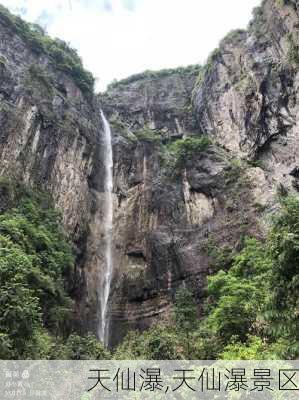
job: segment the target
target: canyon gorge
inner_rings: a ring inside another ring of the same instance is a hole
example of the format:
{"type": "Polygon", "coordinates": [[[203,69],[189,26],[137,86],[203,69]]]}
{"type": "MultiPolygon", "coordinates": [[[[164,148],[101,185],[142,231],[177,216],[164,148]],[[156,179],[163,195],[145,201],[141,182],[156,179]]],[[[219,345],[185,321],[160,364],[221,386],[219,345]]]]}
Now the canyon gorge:
{"type": "Polygon", "coordinates": [[[198,65],[154,72],[148,71],[111,84],[104,93],[96,94],[72,72],[56,64],[50,54],[33,46],[13,25],[2,9],[0,15],[0,174],[49,193],[62,216],[62,224],[73,245],[76,257],[75,268],[66,282],[75,304],[71,323],[80,333],[93,332],[109,346],[114,346],[132,329],[145,330],[156,321],[169,319],[177,289],[183,286],[192,291],[201,316],[207,279],[217,268],[213,254],[238,251],[245,236],[264,238],[268,218],[277,208],[277,191],[299,193],[299,6],[297,1],[266,0],[255,11],[247,30],[233,31],[224,38],[203,67],[198,65]]]}

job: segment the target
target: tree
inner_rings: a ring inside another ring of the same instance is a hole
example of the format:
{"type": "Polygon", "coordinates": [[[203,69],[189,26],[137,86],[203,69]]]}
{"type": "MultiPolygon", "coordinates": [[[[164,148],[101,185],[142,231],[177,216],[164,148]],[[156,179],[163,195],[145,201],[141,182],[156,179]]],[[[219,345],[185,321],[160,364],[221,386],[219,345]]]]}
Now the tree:
{"type": "Polygon", "coordinates": [[[33,192],[23,187],[15,185],[11,182],[1,179],[0,188],[6,195],[6,209],[0,216],[0,285],[1,289],[0,304],[0,352],[9,355],[9,358],[40,358],[41,355],[47,357],[46,352],[39,347],[39,343],[42,343],[51,351],[51,338],[46,335],[46,328],[49,334],[62,335],[66,317],[68,316],[71,308],[71,300],[64,287],[64,276],[71,270],[73,261],[72,250],[61,227],[58,213],[54,210],[48,197],[41,193],[33,192]]]}
{"type": "Polygon", "coordinates": [[[8,350],[10,347],[13,351],[10,355],[15,356],[24,352],[27,342],[33,337],[35,329],[41,325],[41,312],[38,298],[33,289],[29,286],[28,277],[33,271],[32,259],[21,249],[5,236],[0,235],[0,285],[1,289],[0,304],[0,332],[2,339],[2,345],[8,350]]]}
{"type": "Polygon", "coordinates": [[[260,337],[256,336],[249,336],[245,344],[232,339],[230,344],[227,345],[220,354],[220,358],[226,360],[259,360],[280,359],[282,354],[285,350],[286,346],[285,342],[281,340],[276,343],[272,344],[264,340],[260,337]]]}
{"type": "Polygon", "coordinates": [[[170,328],[161,323],[153,326],[147,330],[141,333],[136,331],[129,332],[121,344],[115,350],[114,358],[119,359],[141,359],[164,360],[174,360],[183,358],[183,353],[177,336],[173,329],[170,328]]]}
{"type": "Polygon", "coordinates": [[[110,358],[110,353],[104,347],[97,339],[94,335],[89,334],[85,336],[80,336],[73,334],[68,337],[68,338],[65,344],[65,357],[63,358],[74,360],[83,360],[96,359],[101,360],[110,358]]]}
{"type": "Polygon", "coordinates": [[[194,300],[194,297],[191,291],[184,287],[181,287],[176,293],[174,311],[174,317],[177,331],[179,332],[180,337],[186,336],[187,353],[188,358],[190,354],[190,335],[195,329],[197,325],[197,315],[196,304],[194,300]]]}
{"type": "Polygon", "coordinates": [[[247,346],[248,334],[262,334],[263,324],[263,307],[269,294],[269,277],[272,264],[264,244],[259,242],[255,239],[246,238],[244,243],[244,247],[239,254],[234,255],[231,268],[227,271],[221,270],[214,275],[208,278],[208,286],[207,290],[208,296],[205,307],[205,313],[206,317],[201,321],[197,342],[198,352],[205,358],[217,358],[222,353],[224,348],[229,345],[237,342],[247,346]]]}
{"type": "Polygon", "coordinates": [[[269,238],[269,253],[271,257],[273,265],[270,278],[270,284],[269,299],[265,316],[269,324],[268,331],[275,339],[284,338],[289,340],[289,348],[288,352],[285,356],[292,357],[296,357],[299,353],[299,271],[298,267],[299,263],[299,201],[298,197],[289,196],[281,198],[281,210],[273,219],[272,229],[269,238]]]}

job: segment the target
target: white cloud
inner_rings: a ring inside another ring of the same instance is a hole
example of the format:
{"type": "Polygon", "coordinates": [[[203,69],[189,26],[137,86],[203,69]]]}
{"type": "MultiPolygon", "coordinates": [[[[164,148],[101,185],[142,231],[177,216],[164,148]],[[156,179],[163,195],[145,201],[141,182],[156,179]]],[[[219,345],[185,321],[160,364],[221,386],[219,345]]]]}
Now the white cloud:
{"type": "Polygon", "coordinates": [[[85,67],[93,72],[98,79],[98,89],[104,89],[106,84],[115,79],[120,79],[134,73],[140,72],[146,69],[158,69],[203,62],[225,34],[232,29],[246,27],[249,21],[252,9],[259,4],[261,0],[117,0],[0,0],[2,4],[19,13],[26,19],[30,21],[38,21],[42,24],[46,24],[47,31],[52,36],[61,38],[69,42],[73,47],[77,48],[84,62],[85,67]]]}

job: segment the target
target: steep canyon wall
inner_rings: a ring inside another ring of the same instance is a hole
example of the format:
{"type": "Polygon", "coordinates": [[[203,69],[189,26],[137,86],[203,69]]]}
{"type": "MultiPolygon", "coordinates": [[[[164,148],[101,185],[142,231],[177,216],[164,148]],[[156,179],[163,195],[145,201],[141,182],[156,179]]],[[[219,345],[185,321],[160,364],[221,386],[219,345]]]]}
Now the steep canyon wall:
{"type": "Polygon", "coordinates": [[[194,292],[200,314],[205,292],[206,277],[217,267],[217,257],[225,261],[225,255],[239,249],[245,235],[262,236],[266,228],[267,216],[276,206],[275,193],[278,188],[296,192],[299,187],[298,135],[299,39],[299,13],[296,1],[266,0],[255,12],[248,31],[234,31],[225,38],[203,67],[196,66],[141,74],[111,85],[105,94],[86,93],[71,74],[58,68],[47,53],[34,51],[27,41],[0,17],[0,124],[1,134],[0,173],[50,192],[57,208],[61,210],[65,228],[72,239],[77,256],[76,274],[67,283],[76,302],[74,325],[83,332],[97,330],[99,302],[97,288],[105,260],[104,247],[104,137],[100,111],[101,107],[110,123],[113,148],[113,261],[114,273],[109,301],[110,343],[115,345],[129,329],[149,327],[157,318],[168,318],[177,288],[184,284],[194,292]],[[178,151],[187,137],[192,139],[186,155],[178,151]],[[210,137],[210,143],[200,145],[199,139],[210,137]]]}

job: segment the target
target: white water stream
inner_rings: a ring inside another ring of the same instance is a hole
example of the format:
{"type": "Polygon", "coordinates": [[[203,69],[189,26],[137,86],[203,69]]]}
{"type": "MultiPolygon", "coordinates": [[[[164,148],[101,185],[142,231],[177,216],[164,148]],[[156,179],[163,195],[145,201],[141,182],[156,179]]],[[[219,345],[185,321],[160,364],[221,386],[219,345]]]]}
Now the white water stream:
{"type": "Polygon", "coordinates": [[[108,308],[108,303],[111,285],[113,266],[113,254],[112,250],[113,240],[113,160],[112,147],[111,132],[110,125],[101,109],[101,114],[104,130],[104,165],[105,169],[104,186],[104,217],[103,221],[104,225],[105,245],[104,260],[104,268],[101,270],[103,275],[100,281],[99,294],[101,305],[101,312],[98,330],[99,340],[107,346],[109,334],[109,321],[107,316],[108,308]]]}

